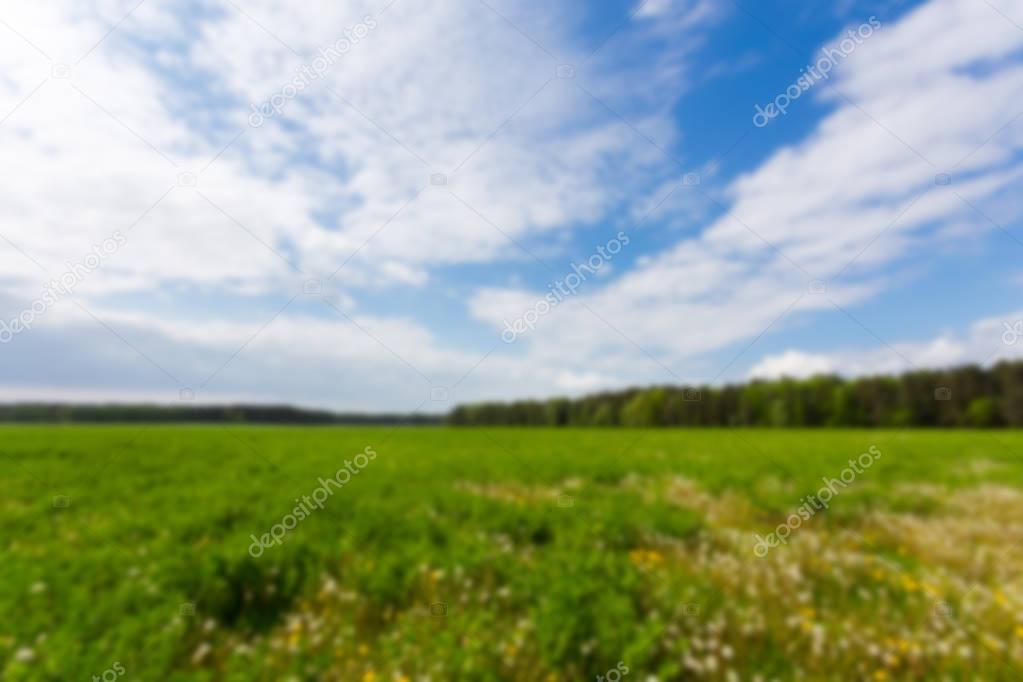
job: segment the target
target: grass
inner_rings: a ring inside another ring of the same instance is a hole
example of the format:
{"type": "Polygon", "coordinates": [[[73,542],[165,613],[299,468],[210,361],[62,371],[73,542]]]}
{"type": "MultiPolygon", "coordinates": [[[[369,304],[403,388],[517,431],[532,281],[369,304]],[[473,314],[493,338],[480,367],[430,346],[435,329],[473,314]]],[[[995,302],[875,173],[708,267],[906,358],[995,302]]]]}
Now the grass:
{"type": "Polygon", "coordinates": [[[741,679],[1019,679],[1023,671],[1023,434],[1003,431],[559,430],[110,426],[0,428],[0,534],[4,546],[0,591],[0,671],[4,680],[273,680],[440,681],[455,680],[581,681],[628,668],[624,680],[741,679]],[[874,445],[882,456],[764,558],[754,555],[754,534],[767,535],[812,493],[874,445]],[[378,456],[258,558],[249,546],[345,464],[369,446],[378,456]]]}

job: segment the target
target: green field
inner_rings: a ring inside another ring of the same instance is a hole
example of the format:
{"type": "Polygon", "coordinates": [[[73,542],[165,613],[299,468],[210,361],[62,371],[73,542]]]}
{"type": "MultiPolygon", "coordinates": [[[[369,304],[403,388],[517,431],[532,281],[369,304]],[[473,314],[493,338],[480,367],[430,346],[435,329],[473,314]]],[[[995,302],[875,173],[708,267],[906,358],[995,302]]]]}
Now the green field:
{"type": "Polygon", "coordinates": [[[6,680],[331,680],[364,682],[478,680],[564,681],[722,679],[1017,680],[1023,674],[1023,433],[987,431],[580,430],[57,426],[2,428],[0,520],[3,548],[0,582],[0,676],[6,680]],[[789,518],[805,499],[866,452],[880,453],[846,485],[835,486],[827,508],[789,518]],[[788,543],[756,552],[754,534],[766,537],[788,521],[788,543]],[[351,459],[344,487],[321,484],[344,466],[351,459]],[[275,532],[282,542],[252,545],[275,532]],[[322,509],[303,501],[316,493],[322,509]]]}

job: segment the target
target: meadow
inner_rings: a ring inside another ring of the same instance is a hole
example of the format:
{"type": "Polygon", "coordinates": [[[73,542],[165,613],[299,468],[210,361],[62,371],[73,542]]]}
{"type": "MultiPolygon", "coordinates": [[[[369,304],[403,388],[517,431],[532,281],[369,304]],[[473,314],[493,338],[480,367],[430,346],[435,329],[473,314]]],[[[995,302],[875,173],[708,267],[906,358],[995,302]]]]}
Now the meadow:
{"type": "Polygon", "coordinates": [[[1018,680],[1023,669],[1023,433],[1007,431],[336,428],[132,426],[12,426],[0,428],[0,543],[0,678],[11,682],[46,680],[446,682],[512,680],[521,682],[720,680],[1018,680]]]}

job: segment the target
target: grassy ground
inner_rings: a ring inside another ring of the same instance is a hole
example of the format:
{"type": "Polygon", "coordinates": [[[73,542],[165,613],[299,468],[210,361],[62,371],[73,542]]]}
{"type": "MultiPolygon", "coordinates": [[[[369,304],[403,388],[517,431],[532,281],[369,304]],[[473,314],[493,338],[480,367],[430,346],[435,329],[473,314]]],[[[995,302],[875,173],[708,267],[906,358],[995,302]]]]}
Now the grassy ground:
{"type": "Polygon", "coordinates": [[[1023,434],[1003,432],[324,429],[117,426],[0,428],[0,671],[4,680],[355,680],[360,682],[478,680],[630,680],[1021,679],[1023,673],[1023,434]],[[872,453],[821,509],[823,478],[840,478],[863,453],[872,453]],[[788,522],[788,543],[758,549],[754,533],[765,539],[788,522]],[[289,513],[295,523],[278,544],[253,545],[253,538],[284,530],[289,513]],[[348,483],[316,493],[349,460],[348,483]],[[303,500],[316,494],[322,510],[303,500]]]}

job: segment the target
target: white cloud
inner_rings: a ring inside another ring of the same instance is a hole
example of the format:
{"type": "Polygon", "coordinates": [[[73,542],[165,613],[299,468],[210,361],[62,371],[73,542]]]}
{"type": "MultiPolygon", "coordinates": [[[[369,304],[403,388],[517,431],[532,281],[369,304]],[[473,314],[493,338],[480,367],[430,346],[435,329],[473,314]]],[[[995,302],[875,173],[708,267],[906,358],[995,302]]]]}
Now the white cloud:
{"type": "Polygon", "coordinates": [[[817,354],[807,353],[795,350],[790,350],[780,354],[765,357],[750,370],[750,378],[761,378],[772,379],[785,377],[796,378],[805,378],[816,375],[836,373],[838,366],[832,356],[825,354],[817,354]]]}
{"type": "Polygon", "coordinates": [[[804,378],[818,374],[834,373],[846,376],[857,376],[903,372],[921,368],[942,368],[968,364],[980,364],[988,366],[1001,360],[1020,359],[1023,355],[1023,310],[1002,316],[982,319],[971,324],[969,328],[958,334],[949,332],[929,341],[903,341],[867,349],[834,351],[815,353],[790,350],[763,358],[750,369],[749,377],[772,379],[783,377],[804,378]]]}
{"type": "MultiPolygon", "coordinates": [[[[635,132],[574,85],[578,80],[555,79],[556,58],[582,62],[582,53],[567,33],[548,26],[540,32],[551,47],[538,47],[482,2],[395,3],[381,16],[377,4],[354,1],[312,6],[266,0],[230,4],[210,0],[192,8],[190,21],[155,3],[143,4],[79,64],[77,60],[135,3],[110,1],[92,8],[64,1],[43,8],[18,5],[4,18],[57,61],[71,64],[71,80],[50,79],[52,64],[32,47],[10,35],[0,50],[0,112],[14,111],[0,129],[0,144],[19,169],[0,190],[0,217],[6,236],[52,270],[116,228],[127,229],[186,172],[199,174],[197,189],[178,187],[144,218],[128,253],[90,283],[93,293],[182,282],[232,291],[274,290],[295,284],[290,267],[272,252],[278,250],[307,274],[328,274],[353,254],[344,274],[351,287],[387,281],[422,286],[434,265],[492,261],[516,252],[507,240],[596,221],[666,163],[656,150],[635,143],[635,132]],[[302,66],[367,17],[376,26],[321,77],[256,130],[246,127],[251,105],[278,93],[302,66]],[[428,185],[433,173],[449,175],[446,187],[428,185]],[[243,133],[210,165],[235,134],[243,133]]],[[[35,282],[36,266],[5,248],[0,261],[9,277],[35,282]]],[[[662,113],[634,111],[637,125],[670,130],[662,113]]],[[[627,104],[629,93],[606,94],[597,76],[588,81],[593,91],[627,104]]],[[[497,3],[505,17],[524,12],[518,5],[497,3]]]]}
{"type": "Polygon", "coordinates": [[[636,17],[640,19],[653,19],[668,20],[676,27],[685,27],[705,23],[719,16],[722,12],[721,5],[711,0],[641,0],[634,10],[636,17]]]}

